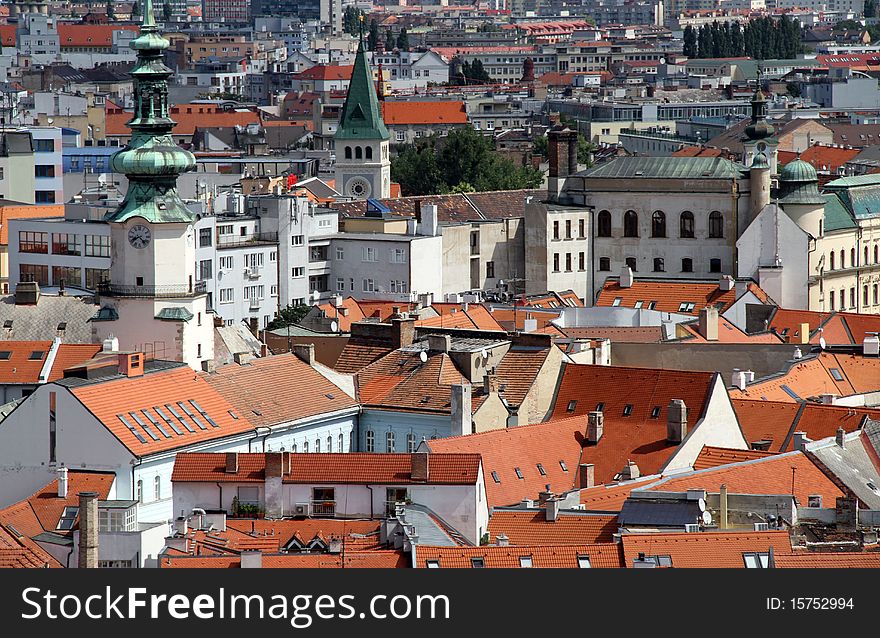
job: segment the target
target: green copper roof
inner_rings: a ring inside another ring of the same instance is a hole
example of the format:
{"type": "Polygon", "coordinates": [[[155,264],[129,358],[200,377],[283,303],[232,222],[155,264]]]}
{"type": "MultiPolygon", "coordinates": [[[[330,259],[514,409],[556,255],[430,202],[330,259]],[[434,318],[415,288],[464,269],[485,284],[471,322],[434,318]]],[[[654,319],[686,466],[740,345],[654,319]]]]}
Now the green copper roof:
{"type": "Polygon", "coordinates": [[[836,193],[852,217],[859,219],[880,217],[880,174],[866,175],[842,178],[828,182],[825,186],[825,190],[836,193]]]}
{"type": "Polygon", "coordinates": [[[770,167],[766,155],[762,153],[758,153],[754,156],[752,164],[750,168],[759,169],[769,169],[770,167]]]}
{"type": "Polygon", "coordinates": [[[116,211],[108,214],[105,219],[112,222],[122,222],[133,217],[141,217],[151,223],[176,223],[193,221],[195,216],[178,196],[176,182],[178,174],[195,169],[195,159],[193,155],[176,144],[170,134],[176,123],[169,117],[168,94],[168,78],[174,73],[162,62],[163,52],[170,44],[158,33],[154,17],[152,0],[144,0],[143,20],[139,37],[132,41],[131,48],[137,51],[137,62],[131,73],[134,85],[135,101],[134,117],[127,123],[132,132],[130,144],[111,157],[110,165],[113,171],[125,174],[130,182],[125,198],[116,211]]]}
{"type": "Polygon", "coordinates": [[[824,217],[824,228],[825,232],[850,229],[855,228],[856,224],[846,207],[839,197],[835,194],[827,194],[823,196],[825,200],[824,217]]]}
{"type": "Polygon", "coordinates": [[[96,314],[88,320],[93,322],[97,321],[115,321],[119,319],[118,313],[114,308],[110,307],[103,307],[98,310],[96,314]]]}
{"type": "Polygon", "coordinates": [[[359,44],[348,92],[341,116],[339,126],[335,134],[335,139],[344,140],[386,140],[390,138],[389,133],[383,122],[373,79],[364,48],[363,38],[359,44]]]}
{"type": "Polygon", "coordinates": [[[589,178],[621,178],[628,179],[637,178],[670,179],[733,179],[741,177],[744,167],[732,161],[716,157],[621,157],[582,172],[578,176],[589,178]]]}
{"type": "Polygon", "coordinates": [[[786,164],[780,174],[780,181],[791,182],[814,182],[818,181],[817,173],[814,167],[810,164],[798,158],[795,160],[786,164]]]}
{"type": "Polygon", "coordinates": [[[190,321],[194,315],[185,308],[179,307],[164,307],[155,317],[156,319],[166,321],[190,321]]]}

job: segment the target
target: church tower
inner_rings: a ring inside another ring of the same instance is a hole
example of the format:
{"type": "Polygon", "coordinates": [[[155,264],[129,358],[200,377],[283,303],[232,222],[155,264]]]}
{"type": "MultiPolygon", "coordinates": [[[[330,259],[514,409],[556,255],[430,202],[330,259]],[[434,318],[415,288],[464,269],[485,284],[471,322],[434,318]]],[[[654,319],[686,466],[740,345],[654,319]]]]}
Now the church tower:
{"type": "Polygon", "coordinates": [[[767,102],[761,88],[761,78],[759,73],[756,90],[751,101],[751,122],[745,130],[745,135],[742,139],[743,149],[743,164],[748,167],[752,166],[757,155],[763,154],[770,169],[770,174],[777,175],[777,151],[778,143],[773,137],[775,129],[766,119],[768,108],[767,102]]]}
{"type": "Polygon", "coordinates": [[[101,309],[93,319],[93,335],[100,341],[111,336],[118,338],[121,349],[142,351],[157,358],[183,361],[195,369],[201,369],[201,361],[213,359],[213,312],[209,309],[205,288],[196,284],[194,214],[178,196],[177,176],[195,168],[195,156],[177,146],[170,135],[175,123],[169,116],[167,80],[173,72],[162,63],[163,50],[170,44],[158,34],[151,0],[145,0],[140,34],[130,45],[137,53],[137,62],[131,73],[134,85],[135,111],[128,125],[132,132],[130,143],[110,158],[113,171],[125,174],[128,180],[127,192],[119,207],[105,217],[111,228],[111,255],[110,280],[99,285],[101,309]]]}
{"type": "Polygon", "coordinates": [[[383,121],[375,86],[365,52],[362,32],[348,92],[335,136],[335,188],[344,196],[358,199],[390,197],[390,135],[383,121]]]}
{"type": "Polygon", "coordinates": [[[778,200],[786,214],[794,220],[800,228],[815,238],[821,237],[823,233],[822,224],[824,220],[825,199],[818,190],[818,177],[815,168],[798,157],[795,161],[786,164],[780,174],[778,200]]]}

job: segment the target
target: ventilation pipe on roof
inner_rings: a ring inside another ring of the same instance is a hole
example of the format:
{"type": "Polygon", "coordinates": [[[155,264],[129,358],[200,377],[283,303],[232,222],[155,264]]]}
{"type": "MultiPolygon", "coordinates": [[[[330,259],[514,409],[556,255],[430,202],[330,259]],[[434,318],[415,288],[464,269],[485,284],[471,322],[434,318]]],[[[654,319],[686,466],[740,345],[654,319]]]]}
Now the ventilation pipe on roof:
{"type": "Polygon", "coordinates": [[[863,356],[873,356],[875,357],[880,356],[880,336],[876,333],[871,333],[866,336],[863,342],[863,356]]]}
{"type": "Polygon", "coordinates": [[[793,433],[793,441],[792,446],[794,451],[802,451],[806,445],[810,440],[803,431],[797,431],[793,433]]]}
{"type": "Polygon", "coordinates": [[[628,460],[626,466],[622,470],[620,474],[620,480],[625,481],[634,480],[640,477],[640,470],[637,464],[633,460],[628,460]]]}
{"type": "Polygon", "coordinates": [[[633,275],[632,271],[630,267],[625,265],[621,270],[621,273],[619,279],[619,284],[620,288],[631,288],[633,284],[633,275]]]}
{"type": "Polygon", "coordinates": [[[734,289],[734,279],[729,275],[723,275],[720,279],[719,287],[720,291],[729,291],[734,289]]]}
{"type": "Polygon", "coordinates": [[[728,526],[728,493],[726,484],[722,484],[720,487],[719,501],[720,499],[720,522],[719,526],[720,530],[725,530],[728,526]]]}
{"type": "Polygon", "coordinates": [[[841,427],[839,427],[836,432],[835,438],[835,442],[837,446],[841,448],[845,448],[845,439],[846,431],[841,427]]]}
{"type": "Polygon", "coordinates": [[[740,390],[744,390],[747,384],[746,379],[746,373],[738,369],[734,369],[732,376],[732,385],[740,390]]]}

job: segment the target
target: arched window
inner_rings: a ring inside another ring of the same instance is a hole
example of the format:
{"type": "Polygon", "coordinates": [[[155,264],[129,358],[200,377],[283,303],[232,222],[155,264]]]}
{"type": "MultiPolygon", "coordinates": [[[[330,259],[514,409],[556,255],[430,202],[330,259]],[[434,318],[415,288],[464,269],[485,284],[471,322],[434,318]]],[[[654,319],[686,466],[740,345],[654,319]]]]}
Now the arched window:
{"type": "Polygon", "coordinates": [[[840,251],[840,266],[841,270],[846,268],[845,261],[845,252],[842,248],[840,251]]]}
{"type": "Polygon", "coordinates": [[[386,433],[386,453],[393,453],[395,450],[395,434],[392,430],[386,433]]]}
{"type": "Polygon", "coordinates": [[[416,450],[416,439],[415,434],[411,432],[407,434],[407,453],[414,453],[416,450]]]}
{"type": "Polygon", "coordinates": [[[666,217],[664,212],[660,211],[655,211],[652,216],[652,237],[659,238],[666,238],[666,217]]]}
{"type": "Polygon", "coordinates": [[[850,252],[850,267],[856,267],[857,263],[856,262],[856,249],[852,248],[850,252]]]}
{"type": "Polygon", "coordinates": [[[352,159],[352,149],[350,146],[346,146],[344,150],[345,159],[352,159]]]}
{"type": "Polygon", "coordinates": [[[875,264],[879,262],[880,262],[880,246],[876,245],[875,243],[873,250],[873,261],[875,264]]]}
{"type": "Polygon", "coordinates": [[[863,265],[866,265],[870,263],[869,260],[869,250],[867,244],[865,247],[864,245],[863,256],[863,265]]]}
{"type": "Polygon", "coordinates": [[[362,154],[362,148],[361,146],[357,146],[356,148],[355,146],[355,158],[358,159],[362,159],[363,155],[362,154]]]}
{"type": "Polygon", "coordinates": [[[723,238],[723,215],[718,211],[712,211],[709,216],[709,238],[723,238]]]}
{"type": "Polygon", "coordinates": [[[693,262],[692,258],[683,258],[681,268],[682,272],[693,272],[693,262]]]}
{"type": "Polygon", "coordinates": [[[338,436],[338,451],[340,452],[344,452],[344,436],[341,432],[338,436]]]}
{"type": "Polygon", "coordinates": [[[315,451],[316,453],[320,453],[321,451],[321,441],[320,439],[316,439],[315,444],[315,451]]]}
{"type": "Polygon", "coordinates": [[[604,210],[599,212],[597,220],[597,237],[612,237],[611,224],[611,212],[604,210]]]}
{"type": "Polygon", "coordinates": [[[629,210],[624,215],[624,237],[639,237],[638,228],[638,216],[635,211],[629,210]]]}
{"type": "Polygon", "coordinates": [[[328,436],[327,439],[327,452],[332,454],[333,450],[333,440],[332,436],[328,436]]]}
{"type": "Polygon", "coordinates": [[[369,146],[365,148],[365,155],[366,159],[371,159],[373,158],[373,154],[372,147],[369,146]]]}
{"type": "Polygon", "coordinates": [[[683,211],[680,216],[680,238],[694,238],[694,216],[692,212],[688,211],[683,211]]]}
{"type": "Polygon", "coordinates": [[[835,268],[835,253],[832,251],[830,254],[829,266],[829,270],[834,270],[835,268]]]}
{"type": "Polygon", "coordinates": [[[665,272],[664,259],[662,258],[654,258],[654,272],[665,272]]]}
{"type": "Polygon", "coordinates": [[[308,441],[304,441],[303,444],[303,451],[304,453],[308,453],[309,451],[309,443],[308,441]]]}

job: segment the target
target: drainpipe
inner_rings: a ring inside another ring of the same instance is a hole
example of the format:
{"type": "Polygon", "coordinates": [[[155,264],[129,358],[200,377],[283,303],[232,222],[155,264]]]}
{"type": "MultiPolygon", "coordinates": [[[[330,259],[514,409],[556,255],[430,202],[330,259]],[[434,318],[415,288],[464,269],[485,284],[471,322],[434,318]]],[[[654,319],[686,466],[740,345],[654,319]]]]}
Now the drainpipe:
{"type": "Polygon", "coordinates": [[[219,499],[218,508],[222,510],[223,509],[223,491],[222,484],[218,481],[216,484],[218,488],[219,492],[219,499]]]}
{"type": "Polygon", "coordinates": [[[374,516],[373,517],[374,512],[373,505],[373,489],[370,485],[366,485],[366,487],[370,492],[370,519],[372,520],[374,516]]]}
{"type": "Polygon", "coordinates": [[[271,428],[261,426],[254,429],[254,436],[248,440],[248,452],[253,452],[252,445],[253,440],[261,436],[263,437],[262,444],[262,452],[265,452],[266,450],[265,442],[267,437],[271,434],[271,428]]]}

